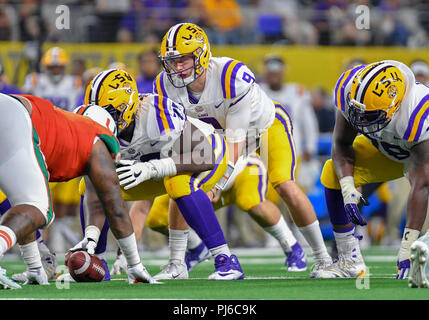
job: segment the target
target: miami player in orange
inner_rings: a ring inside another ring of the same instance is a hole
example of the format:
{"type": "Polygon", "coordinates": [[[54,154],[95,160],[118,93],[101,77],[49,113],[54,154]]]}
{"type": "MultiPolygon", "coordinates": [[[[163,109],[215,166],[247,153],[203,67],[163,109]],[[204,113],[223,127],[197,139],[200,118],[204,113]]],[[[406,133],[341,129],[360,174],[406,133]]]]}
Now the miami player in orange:
{"type": "MultiPolygon", "coordinates": [[[[0,189],[3,190],[11,204],[11,208],[4,214],[0,222],[0,256],[16,244],[19,243],[23,259],[27,266],[27,283],[48,284],[47,277],[40,260],[40,256],[35,239],[36,230],[50,225],[54,218],[48,182],[66,181],[79,176],[85,176],[87,187],[94,188],[99,197],[113,233],[129,261],[128,277],[129,283],[142,282],[152,282],[152,278],[142,264],[138,252],[133,230],[126,206],[122,198],[113,158],[118,158],[120,146],[113,133],[105,127],[88,118],[54,107],[51,102],[34,96],[24,95],[10,95],[0,94],[0,146],[3,151],[0,155],[0,189]]],[[[4,288],[20,289],[21,287],[6,275],[6,270],[0,269],[0,285],[4,288]]]]}

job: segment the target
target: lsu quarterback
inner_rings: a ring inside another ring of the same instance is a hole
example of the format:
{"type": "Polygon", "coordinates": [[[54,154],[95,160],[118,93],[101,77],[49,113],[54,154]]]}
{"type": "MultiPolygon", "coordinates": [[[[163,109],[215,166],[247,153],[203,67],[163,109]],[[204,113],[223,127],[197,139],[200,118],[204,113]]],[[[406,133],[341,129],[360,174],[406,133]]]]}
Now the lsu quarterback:
{"type": "MultiPolygon", "coordinates": [[[[325,188],[325,196],[338,250],[338,261],[325,269],[317,272],[316,276],[322,278],[355,278],[365,274],[366,266],[360,250],[358,240],[354,233],[355,225],[365,225],[366,221],[360,213],[358,207],[359,203],[368,204],[357,189],[360,186],[371,183],[389,181],[405,176],[410,180],[411,188],[407,205],[406,225],[397,258],[397,279],[405,279],[410,269],[410,247],[418,237],[426,216],[428,197],[429,169],[429,123],[428,119],[429,109],[429,87],[416,81],[412,71],[403,63],[391,60],[386,60],[364,65],[359,65],[343,73],[336,83],[334,94],[335,105],[337,109],[336,121],[333,135],[332,158],[325,163],[320,180],[325,188]]],[[[411,272],[409,280],[413,277],[411,272]]]]}
{"type": "MultiPolygon", "coordinates": [[[[124,201],[148,200],[167,193],[173,200],[170,207],[178,213],[174,216],[180,217],[203,239],[214,258],[223,262],[215,265],[215,270],[208,278],[214,280],[235,280],[244,278],[244,274],[236,256],[231,254],[209,198],[206,194],[223,175],[227,167],[228,151],[224,138],[214,130],[213,126],[187,116],[182,106],[165,97],[154,94],[138,95],[136,81],[125,70],[109,69],[98,74],[91,82],[86,90],[85,101],[89,107],[93,104],[101,106],[111,114],[117,126],[117,136],[121,144],[121,161],[117,171],[123,191],[124,201]]],[[[99,211],[98,196],[87,184],[84,200],[85,207],[92,217],[103,218],[86,221],[85,238],[72,249],[86,248],[90,252],[101,254],[105,249],[105,240],[108,228],[103,228],[105,220],[102,216],[95,213],[99,211]],[[102,228],[104,243],[98,243],[102,228]]],[[[188,230],[176,230],[186,235],[188,230]]],[[[84,105],[77,113],[84,112],[84,105]]],[[[175,237],[174,231],[169,237],[175,237]]]]}
{"type": "Polygon", "coordinates": [[[255,81],[255,76],[245,64],[237,60],[225,57],[212,57],[209,42],[203,29],[193,23],[179,23],[169,29],[162,40],[160,51],[160,57],[164,70],[156,78],[154,84],[154,93],[168,97],[184,106],[188,115],[212,124],[217,129],[222,130],[225,135],[230,151],[228,167],[224,176],[211,191],[213,198],[213,202],[217,202],[240,157],[245,157],[260,147],[262,158],[266,157],[268,175],[272,185],[287,205],[295,222],[311,247],[315,257],[314,271],[332,263],[332,259],[327,252],[315,213],[310,201],[294,181],[297,161],[292,131],[292,122],[285,108],[271,100],[255,81]]]}

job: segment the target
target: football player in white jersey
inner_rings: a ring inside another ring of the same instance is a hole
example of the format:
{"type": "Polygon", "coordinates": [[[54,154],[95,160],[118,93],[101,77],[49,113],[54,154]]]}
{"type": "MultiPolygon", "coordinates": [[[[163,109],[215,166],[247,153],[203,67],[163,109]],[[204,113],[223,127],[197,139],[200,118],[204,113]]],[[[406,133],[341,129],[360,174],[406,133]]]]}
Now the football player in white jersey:
{"type": "MultiPolygon", "coordinates": [[[[139,99],[135,80],[125,70],[112,69],[101,72],[93,79],[86,91],[85,103],[101,105],[111,114],[117,124],[118,131],[117,136],[121,144],[121,166],[117,170],[123,191],[123,196],[125,201],[148,200],[167,193],[171,199],[170,210],[177,212],[174,216],[178,221],[175,225],[184,228],[169,230],[169,237],[174,239],[178,235],[185,235],[185,241],[176,245],[186,247],[188,225],[192,227],[207,245],[216,262],[214,272],[208,278],[214,280],[235,280],[244,278],[244,274],[236,256],[230,252],[209,198],[206,194],[223,175],[226,169],[229,155],[225,140],[212,126],[201,121],[187,116],[182,106],[165,97],[154,94],[141,95],[139,99]]],[[[97,195],[87,185],[84,204],[87,211],[91,212],[93,217],[100,217],[86,222],[85,237],[73,250],[84,247],[100,255],[105,249],[105,242],[97,244],[102,228],[104,235],[100,235],[104,240],[108,231],[104,226],[105,220],[100,214],[95,215],[99,208],[97,195]]],[[[186,266],[176,273],[176,278],[187,278],[187,270],[186,266]]],[[[172,257],[173,260],[184,261],[184,257],[172,257]]]]}
{"type": "Polygon", "coordinates": [[[220,194],[233,171],[237,160],[256,150],[262,140],[261,155],[268,163],[268,176],[273,186],[288,206],[295,222],[312,248],[315,255],[316,269],[332,262],[327,252],[315,213],[310,201],[295,182],[296,154],[292,133],[292,122],[286,110],[279,104],[272,101],[255,81],[255,77],[245,64],[227,57],[211,57],[209,42],[205,33],[199,26],[191,23],[180,23],[170,28],[164,37],[161,45],[160,58],[165,70],[158,75],[154,83],[154,93],[168,97],[184,106],[188,115],[198,118],[213,125],[217,129],[224,130],[230,153],[228,168],[224,176],[211,191],[214,203],[219,200],[220,194]]]}
{"type": "Polygon", "coordinates": [[[81,93],[82,87],[81,78],[72,75],[66,74],[66,68],[69,61],[69,58],[65,50],[59,47],[52,47],[43,54],[41,61],[42,69],[42,73],[31,73],[26,76],[22,90],[24,93],[35,95],[50,101],[56,106],[67,111],[71,111],[75,108],[77,99],[81,93]]]}
{"type": "Polygon", "coordinates": [[[427,186],[429,182],[429,123],[428,119],[429,109],[429,88],[417,82],[411,70],[403,63],[391,60],[357,66],[343,73],[337,82],[334,93],[335,104],[338,109],[333,137],[332,158],[325,163],[321,177],[322,183],[325,187],[325,196],[338,250],[338,261],[325,269],[317,272],[316,276],[323,278],[352,278],[362,276],[368,271],[360,251],[358,241],[354,233],[355,225],[365,225],[367,221],[359,214],[358,203],[369,204],[355,188],[369,183],[389,181],[405,176],[410,180],[411,190],[408,198],[406,225],[397,259],[397,279],[402,279],[406,277],[410,267],[410,246],[418,237],[426,216],[428,196],[427,186]]]}

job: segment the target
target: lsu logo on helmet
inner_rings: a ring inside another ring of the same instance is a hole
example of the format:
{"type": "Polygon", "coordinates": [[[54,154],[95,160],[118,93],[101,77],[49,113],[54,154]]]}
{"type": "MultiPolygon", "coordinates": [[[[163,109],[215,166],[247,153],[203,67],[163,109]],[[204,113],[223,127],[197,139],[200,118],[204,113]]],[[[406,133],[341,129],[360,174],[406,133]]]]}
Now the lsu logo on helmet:
{"type": "Polygon", "coordinates": [[[107,110],[114,120],[118,129],[118,135],[130,125],[134,119],[139,100],[137,85],[133,77],[127,71],[116,69],[110,69],[102,72],[95,76],[86,89],[84,103],[98,105],[107,110]]]}
{"type": "Polygon", "coordinates": [[[208,68],[209,60],[211,55],[210,50],[210,45],[206,34],[203,29],[196,25],[191,23],[180,23],[170,28],[163,38],[161,45],[160,53],[159,57],[170,81],[175,87],[183,87],[193,82],[208,68]],[[193,58],[193,65],[187,69],[179,71],[175,70],[175,61],[178,59],[188,57],[193,58]],[[191,73],[187,75],[190,71],[191,73]]]}
{"type": "Polygon", "coordinates": [[[387,62],[376,62],[368,65],[357,72],[352,81],[348,107],[348,114],[350,123],[354,126],[356,130],[362,133],[374,133],[386,127],[402,101],[405,94],[405,87],[406,89],[405,79],[399,68],[387,62]]]}

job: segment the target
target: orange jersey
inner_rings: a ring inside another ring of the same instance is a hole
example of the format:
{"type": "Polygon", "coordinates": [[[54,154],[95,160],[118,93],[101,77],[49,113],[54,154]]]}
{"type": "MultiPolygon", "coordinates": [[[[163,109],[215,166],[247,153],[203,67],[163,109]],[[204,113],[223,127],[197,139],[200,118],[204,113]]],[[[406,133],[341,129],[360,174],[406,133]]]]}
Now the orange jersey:
{"type": "Polygon", "coordinates": [[[85,166],[91,153],[94,142],[97,136],[104,141],[109,150],[115,155],[119,154],[120,148],[119,143],[112,132],[89,118],[56,108],[50,101],[35,96],[27,95],[21,95],[30,101],[32,105],[32,113],[31,117],[34,129],[39,139],[40,148],[44,155],[49,173],[49,181],[55,182],[66,181],[85,174],[85,166]]]}

